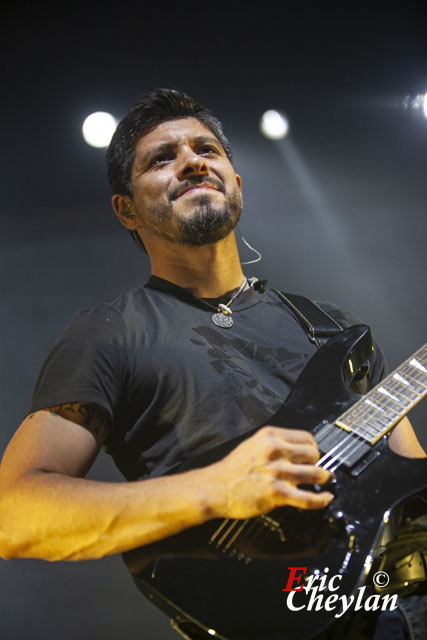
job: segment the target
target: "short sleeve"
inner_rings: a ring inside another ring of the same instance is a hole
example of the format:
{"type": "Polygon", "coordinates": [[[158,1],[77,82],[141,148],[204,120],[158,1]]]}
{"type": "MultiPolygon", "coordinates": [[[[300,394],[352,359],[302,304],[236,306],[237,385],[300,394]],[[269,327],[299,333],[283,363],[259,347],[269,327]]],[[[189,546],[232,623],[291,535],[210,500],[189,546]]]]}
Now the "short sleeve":
{"type": "Polygon", "coordinates": [[[95,403],[106,409],[112,418],[120,399],[127,355],[125,324],[121,315],[117,310],[107,305],[101,305],[88,311],[80,312],[66,328],[50,351],[38,377],[30,408],[30,412],[72,402],[90,402],[95,403]]]}

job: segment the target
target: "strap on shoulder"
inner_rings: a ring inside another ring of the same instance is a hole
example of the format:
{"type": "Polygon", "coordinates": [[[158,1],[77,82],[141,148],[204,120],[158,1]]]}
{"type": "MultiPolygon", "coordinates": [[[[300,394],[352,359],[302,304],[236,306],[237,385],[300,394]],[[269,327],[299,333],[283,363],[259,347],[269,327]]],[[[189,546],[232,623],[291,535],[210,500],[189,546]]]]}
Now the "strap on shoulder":
{"type": "Polygon", "coordinates": [[[311,300],[303,296],[280,292],[279,290],[273,289],[298,318],[307,334],[310,341],[320,347],[331,337],[344,329],[341,325],[317,304],[311,300]]]}

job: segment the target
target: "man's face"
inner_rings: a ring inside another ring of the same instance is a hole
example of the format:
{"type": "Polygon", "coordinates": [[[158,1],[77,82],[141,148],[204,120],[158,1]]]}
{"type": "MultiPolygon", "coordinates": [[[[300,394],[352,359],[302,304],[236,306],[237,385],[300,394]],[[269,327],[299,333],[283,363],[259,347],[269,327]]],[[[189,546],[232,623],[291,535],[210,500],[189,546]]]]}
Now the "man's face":
{"type": "Polygon", "coordinates": [[[141,223],[142,237],[145,230],[170,241],[193,246],[200,246],[217,242],[227,236],[234,228],[239,218],[242,205],[240,176],[236,174],[220,143],[211,131],[196,119],[192,117],[164,122],[140,139],[137,145],[132,171],[133,203],[135,212],[141,223]]]}

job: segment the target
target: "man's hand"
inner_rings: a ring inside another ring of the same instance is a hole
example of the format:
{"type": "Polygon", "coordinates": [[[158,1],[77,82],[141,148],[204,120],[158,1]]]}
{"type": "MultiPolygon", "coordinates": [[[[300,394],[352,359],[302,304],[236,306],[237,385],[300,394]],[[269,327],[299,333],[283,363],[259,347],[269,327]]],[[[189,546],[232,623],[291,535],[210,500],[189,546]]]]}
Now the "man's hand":
{"type": "Polygon", "coordinates": [[[331,477],[330,472],[314,465],[319,458],[319,451],[312,435],[307,431],[284,429],[278,427],[266,426],[239,445],[222,460],[204,469],[210,476],[210,481],[216,489],[217,497],[213,496],[214,508],[218,516],[232,518],[250,518],[267,512],[276,507],[288,505],[305,509],[318,509],[326,507],[332,500],[334,495],[326,491],[317,493],[299,488],[299,485],[312,484],[325,484],[331,477]]]}
{"type": "Polygon", "coordinates": [[[20,557],[42,558],[48,560],[86,560],[122,552],[159,540],[216,517],[246,518],[267,512],[279,505],[291,505],[307,509],[325,507],[333,497],[327,492],[317,493],[300,489],[297,485],[327,482],[329,473],[314,465],[319,455],[315,442],[308,432],[266,427],[242,443],[221,461],[207,467],[169,476],[132,482],[112,483],[89,480],[82,478],[94,459],[104,437],[105,416],[96,407],[89,411],[81,402],[44,411],[40,411],[25,420],[9,445],[0,469],[0,555],[5,558],[20,557]]]}

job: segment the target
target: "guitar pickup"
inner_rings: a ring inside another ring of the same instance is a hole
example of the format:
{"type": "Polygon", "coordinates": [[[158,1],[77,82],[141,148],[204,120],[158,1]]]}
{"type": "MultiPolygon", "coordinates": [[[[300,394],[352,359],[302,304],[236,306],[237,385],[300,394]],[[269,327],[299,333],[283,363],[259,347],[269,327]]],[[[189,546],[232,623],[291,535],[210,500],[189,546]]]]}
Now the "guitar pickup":
{"type": "Polygon", "coordinates": [[[373,451],[368,453],[362,461],[353,468],[350,472],[353,477],[357,477],[371,464],[382,454],[378,451],[373,451]]]}
{"type": "Polygon", "coordinates": [[[327,424],[315,432],[315,439],[322,454],[326,454],[331,453],[333,460],[338,462],[339,466],[343,465],[348,469],[353,469],[359,462],[363,464],[366,455],[369,455],[372,450],[371,445],[366,442],[362,442],[358,439],[357,434],[349,433],[334,424],[327,424]]]}

